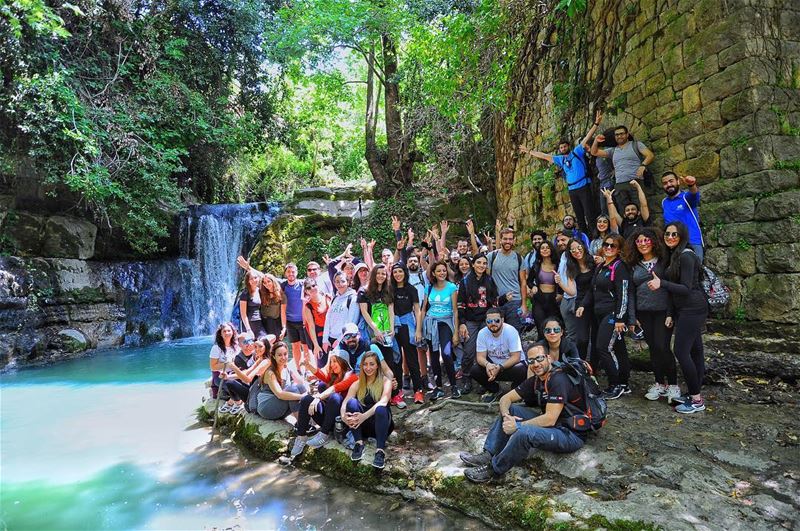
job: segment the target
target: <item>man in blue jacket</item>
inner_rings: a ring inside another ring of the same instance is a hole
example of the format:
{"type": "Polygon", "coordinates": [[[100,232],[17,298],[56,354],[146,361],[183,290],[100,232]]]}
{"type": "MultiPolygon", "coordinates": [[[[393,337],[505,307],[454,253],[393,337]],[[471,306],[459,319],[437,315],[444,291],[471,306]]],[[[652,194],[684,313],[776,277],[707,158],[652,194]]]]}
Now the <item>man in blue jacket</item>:
{"type": "Polygon", "coordinates": [[[678,177],[674,172],[668,171],[663,174],[661,180],[666,196],[662,201],[664,222],[665,226],[673,222],[681,222],[687,226],[689,233],[689,240],[690,246],[702,261],[704,257],[704,242],[699,220],[700,193],[697,185],[696,178],[692,176],[678,177]],[[680,189],[681,183],[688,187],[688,192],[680,189]]]}

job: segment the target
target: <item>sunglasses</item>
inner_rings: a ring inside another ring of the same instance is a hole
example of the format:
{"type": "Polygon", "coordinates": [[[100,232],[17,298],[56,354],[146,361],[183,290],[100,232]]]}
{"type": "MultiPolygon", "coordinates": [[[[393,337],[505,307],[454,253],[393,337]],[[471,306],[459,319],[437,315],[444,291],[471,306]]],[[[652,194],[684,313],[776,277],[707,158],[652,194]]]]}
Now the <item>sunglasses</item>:
{"type": "Polygon", "coordinates": [[[625,136],[629,133],[622,132],[624,133],[615,133],[614,136],[617,137],[625,136]]]}
{"type": "Polygon", "coordinates": [[[616,243],[610,242],[604,242],[603,245],[604,248],[612,248],[614,249],[618,247],[616,243]]]}
{"type": "Polygon", "coordinates": [[[636,240],[636,245],[647,245],[652,243],[652,240],[649,238],[642,238],[636,240]]]}
{"type": "Polygon", "coordinates": [[[676,231],[668,231],[666,232],[665,233],[665,237],[678,237],[679,235],[680,234],[676,231]]]}
{"type": "Polygon", "coordinates": [[[490,325],[491,324],[499,324],[501,321],[502,320],[498,318],[494,318],[492,319],[486,319],[486,323],[490,325]]]}
{"type": "Polygon", "coordinates": [[[572,253],[575,253],[582,252],[582,248],[578,247],[577,247],[570,249],[571,254],[572,253]]]}
{"type": "Polygon", "coordinates": [[[528,363],[541,363],[547,359],[547,355],[538,355],[538,356],[527,358],[528,363]]]}
{"type": "Polygon", "coordinates": [[[547,327],[543,329],[543,330],[545,334],[556,334],[561,332],[563,330],[559,327],[555,327],[549,328],[547,327]]]}
{"type": "Polygon", "coordinates": [[[319,271],[319,268],[313,267],[311,268],[307,268],[307,272],[319,271]]]}

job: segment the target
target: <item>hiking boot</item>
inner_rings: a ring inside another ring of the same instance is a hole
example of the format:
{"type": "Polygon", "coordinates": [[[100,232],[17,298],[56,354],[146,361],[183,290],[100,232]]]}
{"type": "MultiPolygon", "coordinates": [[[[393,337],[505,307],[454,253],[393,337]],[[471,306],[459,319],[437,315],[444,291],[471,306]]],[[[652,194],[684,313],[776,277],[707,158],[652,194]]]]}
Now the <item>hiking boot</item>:
{"type": "Polygon", "coordinates": [[[459,453],[460,459],[467,465],[471,467],[476,467],[485,466],[491,463],[492,455],[487,451],[485,450],[480,453],[470,454],[472,453],[464,452],[459,453]]]}
{"type": "Polygon", "coordinates": [[[385,466],[385,460],[386,458],[384,449],[377,449],[375,453],[373,461],[372,466],[377,469],[383,469],[385,466]]]}
{"type": "Polygon", "coordinates": [[[500,478],[501,476],[495,473],[491,465],[484,465],[473,468],[469,468],[464,471],[464,476],[469,480],[476,483],[485,483],[500,478]]]}
{"type": "Polygon", "coordinates": [[[307,441],[307,436],[296,436],[294,443],[290,452],[290,457],[293,459],[300,455],[304,449],[306,445],[307,441]]]}
{"type": "Polygon", "coordinates": [[[365,446],[364,442],[356,442],[353,448],[351,455],[351,460],[355,462],[361,461],[363,457],[365,446]]]}
{"type": "Polygon", "coordinates": [[[655,401],[667,394],[667,388],[664,384],[654,383],[648,390],[644,397],[648,400],[655,401]]]}
{"type": "Polygon", "coordinates": [[[319,432],[310,439],[307,443],[309,447],[314,448],[320,448],[326,445],[330,440],[330,435],[319,432]]]}
{"type": "Polygon", "coordinates": [[[434,402],[438,400],[438,399],[445,398],[445,394],[443,390],[439,388],[436,388],[429,393],[428,394],[428,400],[434,402]]]}
{"type": "Polygon", "coordinates": [[[623,386],[618,384],[618,385],[609,387],[602,392],[602,397],[606,400],[614,400],[620,398],[625,392],[623,386]]]}
{"type": "Polygon", "coordinates": [[[423,391],[416,391],[414,394],[414,403],[417,404],[423,404],[424,402],[424,396],[422,392],[423,391]]]}
{"type": "Polygon", "coordinates": [[[690,414],[702,411],[706,409],[702,396],[699,400],[693,399],[687,401],[682,404],[678,405],[675,409],[676,412],[686,414],[690,414]]]}
{"type": "Polygon", "coordinates": [[[484,403],[488,404],[493,403],[499,400],[500,396],[499,392],[496,393],[488,392],[481,396],[481,402],[484,403]]]}
{"type": "Polygon", "coordinates": [[[404,409],[408,406],[404,400],[402,393],[399,393],[390,400],[390,404],[398,408],[399,409],[404,409]]]}
{"type": "Polygon", "coordinates": [[[471,393],[473,389],[472,383],[470,379],[467,379],[461,389],[461,394],[463,395],[467,395],[471,393]]]}
{"type": "Polygon", "coordinates": [[[680,387],[677,385],[669,385],[666,390],[665,396],[669,405],[675,405],[683,403],[684,401],[681,394],[680,387]]]}
{"type": "Polygon", "coordinates": [[[451,388],[451,398],[453,399],[457,399],[461,398],[462,393],[461,392],[456,385],[451,388]]]}

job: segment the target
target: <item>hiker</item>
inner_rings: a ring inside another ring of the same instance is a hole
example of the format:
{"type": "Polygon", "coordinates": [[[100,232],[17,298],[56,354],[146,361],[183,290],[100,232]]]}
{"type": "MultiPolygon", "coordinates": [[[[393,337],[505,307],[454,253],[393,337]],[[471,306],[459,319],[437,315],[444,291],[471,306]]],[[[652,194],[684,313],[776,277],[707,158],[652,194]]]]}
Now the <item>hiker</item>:
{"type": "MultiPolygon", "coordinates": [[[[225,370],[225,365],[233,360],[238,352],[238,346],[235,340],[236,335],[236,331],[232,323],[222,323],[218,327],[214,335],[214,342],[209,355],[209,364],[212,375],[212,381],[211,388],[212,398],[216,399],[219,393],[220,377],[220,373],[225,370]]],[[[233,401],[231,400],[220,406],[220,413],[226,413],[233,405],[233,401]]]]}
{"type": "MultiPolygon", "coordinates": [[[[536,345],[540,345],[550,357],[552,361],[556,362],[568,358],[580,358],[578,350],[575,344],[564,336],[564,325],[558,317],[554,316],[550,316],[543,320],[543,339],[537,341],[536,345]]],[[[579,240],[572,240],[576,242],[579,240]]]]}
{"type": "Polygon", "coordinates": [[[488,391],[482,397],[482,403],[492,403],[499,398],[500,387],[498,381],[511,382],[514,388],[527,378],[527,368],[521,360],[522,347],[519,332],[512,326],[504,323],[501,310],[494,307],[487,310],[485,316],[485,327],[478,332],[476,346],[476,362],[470,372],[470,377],[488,391]]]}
{"type": "Polygon", "coordinates": [[[323,367],[327,364],[328,352],[322,349],[325,324],[331,301],[329,297],[320,289],[316,280],[311,278],[306,278],[303,285],[304,293],[303,320],[306,332],[307,345],[314,355],[314,367],[323,367]]]}
{"type": "Polygon", "coordinates": [[[307,392],[304,380],[296,371],[288,366],[289,356],[289,347],[284,341],[278,341],[273,346],[269,354],[270,365],[265,371],[260,380],[261,385],[257,398],[257,412],[259,416],[268,420],[286,419],[291,425],[295,423],[300,401],[307,392]]]}
{"type": "Polygon", "coordinates": [[[531,297],[532,313],[540,338],[543,337],[543,321],[546,316],[559,313],[558,290],[556,279],[560,257],[554,246],[550,242],[544,241],[540,246],[535,260],[527,274],[528,293],[531,297]]]}
{"type": "Polygon", "coordinates": [[[704,241],[699,221],[700,192],[695,177],[688,175],[679,178],[672,170],[663,174],[661,180],[666,197],[662,200],[663,216],[665,225],[674,222],[680,222],[687,226],[689,234],[689,246],[703,262],[704,256],[704,241]],[[680,187],[682,183],[689,189],[683,192],[680,187]]]}
{"type": "Polygon", "coordinates": [[[413,387],[414,395],[413,401],[417,404],[421,404],[424,400],[423,394],[424,390],[420,372],[419,361],[415,341],[416,325],[419,319],[420,309],[417,289],[408,282],[409,274],[405,266],[401,263],[394,263],[391,269],[391,278],[393,305],[395,314],[394,327],[395,344],[402,357],[402,364],[406,367],[413,387]]]}
{"type": "Polygon", "coordinates": [[[245,288],[241,293],[239,297],[239,304],[242,327],[242,331],[252,333],[255,339],[261,339],[266,336],[267,332],[265,327],[262,323],[261,308],[262,304],[260,287],[262,283],[261,275],[254,270],[248,270],[245,276],[245,288]]]}
{"type": "Polygon", "coordinates": [[[353,289],[349,287],[345,272],[339,271],[334,274],[334,285],[336,290],[336,294],[331,302],[327,313],[324,327],[321,347],[323,351],[328,352],[332,346],[337,345],[342,335],[342,331],[345,324],[357,322],[360,313],[360,309],[356,301],[357,297],[356,293],[353,289]]]}

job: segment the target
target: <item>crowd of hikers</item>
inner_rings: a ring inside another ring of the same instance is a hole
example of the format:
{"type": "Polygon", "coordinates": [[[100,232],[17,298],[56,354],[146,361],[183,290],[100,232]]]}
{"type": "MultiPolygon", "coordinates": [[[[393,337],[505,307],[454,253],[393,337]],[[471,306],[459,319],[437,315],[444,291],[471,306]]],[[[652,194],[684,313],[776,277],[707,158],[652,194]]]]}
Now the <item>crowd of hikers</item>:
{"type": "Polygon", "coordinates": [[[479,482],[497,478],[526,457],[530,448],[569,453],[581,447],[604,411],[605,402],[630,395],[630,366],[625,337],[629,334],[648,345],[653,371],[652,385],[642,393],[650,401],[664,400],[680,414],[703,412],[704,353],[701,333],[709,310],[707,294],[702,284],[702,240],[698,220],[699,193],[695,177],[665,173],[661,179],[665,220],[653,223],[640,180],[653,154],[643,145],[631,147],[625,127],[615,129],[616,145],[604,148],[604,134],[587,145],[602,117],[599,113],[595,124],[576,149],[563,142],[555,156],[528,150],[531,155],[550,161],[564,170],[576,214],[563,217],[563,226],[551,234],[534,229],[525,253],[514,228],[498,220],[494,234],[478,234],[472,220],[466,221],[466,238],[448,242],[449,221],[434,224],[421,239],[397,217],[391,219],[397,245],[375,253],[375,241],[360,240],[361,252],[357,257],[350,243],[340,255],[306,263],[306,276],[301,279],[296,263],[285,264],[282,279],[255,269],[241,256],[237,262],[247,272],[239,303],[241,326],[223,322],[215,333],[210,363],[213,397],[218,397],[219,413],[236,414],[245,410],[271,420],[283,419],[295,426],[296,437],[290,449],[291,457],[299,456],[307,445],[318,449],[335,439],[349,447],[353,461],[361,461],[367,441],[374,438],[377,448],[372,466],[384,468],[389,434],[394,430],[392,410],[478,392],[483,403],[497,402],[501,414],[489,433],[482,454],[462,453],[468,479],[479,482]],[[598,162],[609,159],[617,181],[601,191],[605,209],[596,216],[593,199],[577,180],[586,178],[585,150],[590,149],[598,162]],[[606,377],[607,385],[594,393],[586,378],[594,371],[606,377]],[[629,150],[640,164],[618,155],[629,150]],[[522,337],[537,338],[524,350],[522,337]],[[677,367],[681,370],[685,390],[679,387],[677,367]]]}

